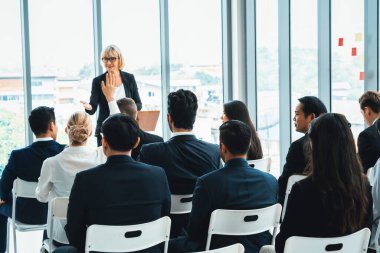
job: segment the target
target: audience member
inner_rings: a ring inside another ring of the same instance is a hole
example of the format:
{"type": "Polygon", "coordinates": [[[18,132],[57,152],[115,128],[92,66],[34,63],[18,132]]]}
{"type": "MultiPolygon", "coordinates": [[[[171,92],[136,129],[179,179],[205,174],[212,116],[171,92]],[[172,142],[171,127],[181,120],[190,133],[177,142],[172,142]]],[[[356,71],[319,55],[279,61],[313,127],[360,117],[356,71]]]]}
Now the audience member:
{"type": "MultiPolygon", "coordinates": [[[[282,253],[287,239],[292,236],[319,237],[337,237],[353,233],[365,227],[371,228],[372,218],[372,201],[370,186],[366,177],[362,172],[362,167],[356,153],[354,139],[350,128],[350,124],[342,114],[327,113],[312,122],[309,134],[312,147],[312,175],[294,184],[289,196],[287,208],[280,232],[277,236],[275,245],[276,253],[282,253]]],[[[263,249],[262,252],[270,252],[263,249]]]]}
{"type": "Polygon", "coordinates": [[[295,125],[296,131],[305,134],[304,136],[297,140],[292,143],[289,148],[288,153],[286,157],[286,162],[283,168],[282,173],[278,180],[279,186],[279,203],[283,204],[284,202],[287,184],[289,177],[295,174],[302,174],[305,169],[307,164],[307,160],[305,155],[305,151],[304,147],[308,140],[308,131],[310,122],[314,119],[318,117],[322,114],[328,112],[323,102],[316,97],[312,96],[306,96],[298,99],[299,102],[295,110],[295,115],[293,119],[295,125]]]}
{"type": "MultiPolygon", "coordinates": [[[[68,135],[70,146],[57,155],[53,157],[46,159],[43,164],[41,170],[41,174],[38,181],[38,186],[36,190],[36,197],[41,202],[47,202],[55,197],[69,197],[75,176],[78,172],[92,168],[106,161],[106,157],[101,147],[97,148],[94,148],[87,146],[87,141],[91,135],[92,129],[91,119],[89,115],[84,112],[76,112],[70,116],[65,131],[68,135]]],[[[57,246],[68,243],[64,229],[65,222],[61,221],[54,224],[53,238],[57,246]]]]}
{"type": "MultiPolygon", "coordinates": [[[[277,203],[278,185],[276,180],[273,176],[269,174],[250,167],[246,160],[248,151],[250,146],[251,134],[250,127],[241,121],[231,120],[220,126],[220,154],[225,163],[224,167],[198,178],[194,191],[193,204],[187,231],[187,236],[174,239],[170,241],[170,252],[190,252],[204,250],[208,233],[208,228],[211,214],[214,210],[219,209],[245,210],[263,208],[277,203]]],[[[211,244],[211,248],[217,248],[234,244],[235,243],[241,243],[245,246],[245,251],[253,253],[258,252],[263,245],[270,244],[271,240],[271,234],[267,231],[256,235],[242,236],[226,236],[216,235],[212,237],[211,244]]]]}
{"type": "MultiPolygon", "coordinates": [[[[115,98],[115,93],[116,87],[115,80],[114,76],[107,75],[106,78],[108,85],[102,84],[102,90],[107,100],[110,112],[111,115],[119,112],[123,113],[132,117],[139,123],[139,119],[138,115],[137,106],[133,99],[124,97],[116,101],[115,98]]],[[[132,154],[131,157],[136,160],[140,152],[142,145],[146,144],[159,142],[163,142],[163,138],[159,136],[152,134],[146,132],[140,129],[140,142],[138,146],[132,150],[132,154]]]]}
{"type": "MultiPolygon", "coordinates": [[[[135,161],[130,157],[132,148],[138,145],[139,139],[139,127],[133,118],[123,114],[110,115],[103,123],[102,128],[103,137],[102,144],[104,152],[108,158],[105,164],[80,172],[76,175],[70,196],[67,217],[66,234],[71,246],[59,248],[54,252],[74,252],[75,247],[79,253],[84,253],[87,226],[94,224],[113,225],[131,225],[149,222],[170,214],[170,192],[165,173],[162,168],[145,164],[135,161]]],[[[159,245],[140,252],[161,252],[159,245]]]]}
{"type": "MultiPolygon", "coordinates": [[[[139,159],[145,163],[159,166],[165,169],[168,180],[171,194],[192,194],[197,178],[220,167],[221,163],[218,145],[207,143],[196,138],[192,131],[196,116],[198,105],[196,96],[192,91],[180,89],[179,91],[171,92],[168,96],[168,113],[167,115],[169,127],[173,133],[172,138],[163,143],[156,143],[143,145],[141,149],[139,159]]],[[[171,215],[172,223],[171,237],[177,236],[188,221],[188,215],[171,215]]]]}
{"type": "MultiPolygon", "coordinates": [[[[371,247],[375,247],[375,235],[378,225],[380,217],[380,159],[378,159],[378,160],[373,168],[373,172],[372,175],[370,175],[373,186],[372,186],[373,208],[373,215],[374,221],[372,226],[371,241],[370,245],[371,247]]],[[[378,119],[374,124],[376,127],[378,134],[380,134],[380,122],[378,119]]]]}
{"type": "Polygon", "coordinates": [[[230,120],[239,120],[247,124],[250,128],[252,134],[250,147],[247,156],[247,160],[255,160],[263,158],[263,154],[260,140],[257,133],[255,128],[250,118],[248,110],[246,106],[243,102],[236,100],[229,102],[224,104],[224,112],[222,118],[223,123],[230,120]]]}
{"type": "MultiPolygon", "coordinates": [[[[6,248],[7,226],[7,220],[12,214],[12,195],[13,181],[17,178],[31,182],[37,182],[43,161],[47,158],[55,155],[59,153],[64,149],[64,145],[59,144],[55,140],[57,136],[57,128],[55,120],[54,108],[42,106],[33,109],[28,119],[30,127],[36,138],[33,144],[24,148],[12,151],[9,158],[8,163],[5,167],[1,178],[0,187],[0,252],[5,252],[6,248]]],[[[45,224],[47,217],[47,204],[38,202],[36,199],[18,198],[16,202],[16,217],[18,221],[29,224],[45,224]]]]}
{"type": "Polygon", "coordinates": [[[368,169],[374,166],[376,162],[380,157],[380,137],[374,124],[380,116],[380,93],[376,91],[367,91],[359,98],[360,108],[365,122],[369,127],[360,133],[357,140],[358,152],[360,158],[364,169],[364,173],[366,173],[368,169]]]}

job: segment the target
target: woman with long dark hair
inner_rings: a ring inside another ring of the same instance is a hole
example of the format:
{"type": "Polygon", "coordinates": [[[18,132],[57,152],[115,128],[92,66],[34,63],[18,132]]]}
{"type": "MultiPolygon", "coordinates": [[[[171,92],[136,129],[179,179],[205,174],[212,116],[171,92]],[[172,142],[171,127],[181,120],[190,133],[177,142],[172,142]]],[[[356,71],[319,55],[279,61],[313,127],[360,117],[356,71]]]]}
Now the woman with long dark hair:
{"type": "Polygon", "coordinates": [[[252,135],[251,138],[251,142],[247,157],[248,160],[254,160],[263,158],[263,154],[260,140],[257,133],[255,128],[250,118],[248,110],[245,104],[238,100],[234,100],[224,104],[224,110],[223,114],[221,118],[223,123],[230,120],[237,120],[241,121],[245,123],[250,127],[252,135]]]}
{"type": "Polygon", "coordinates": [[[362,167],[356,155],[354,139],[350,128],[350,124],[343,115],[334,113],[326,113],[314,120],[311,124],[309,132],[311,143],[311,175],[295,184],[289,196],[287,208],[280,232],[276,238],[276,253],[283,253],[285,242],[290,236],[320,237],[335,237],[350,234],[366,227],[371,228],[372,216],[372,200],[370,187],[366,177],[362,172],[362,167]]]}

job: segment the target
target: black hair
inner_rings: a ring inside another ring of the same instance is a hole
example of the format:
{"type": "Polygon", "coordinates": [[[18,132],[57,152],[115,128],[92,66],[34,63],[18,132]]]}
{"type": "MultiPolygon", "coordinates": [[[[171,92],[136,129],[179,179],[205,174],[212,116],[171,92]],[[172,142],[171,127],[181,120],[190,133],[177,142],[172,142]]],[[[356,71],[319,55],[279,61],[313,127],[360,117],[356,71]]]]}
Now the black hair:
{"type": "Polygon", "coordinates": [[[224,123],[219,127],[220,133],[220,142],[224,144],[227,148],[230,153],[234,155],[240,155],[247,154],[250,145],[251,135],[251,131],[248,125],[242,121],[236,120],[231,120],[224,123]]]}
{"type": "Polygon", "coordinates": [[[366,91],[359,99],[359,101],[361,109],[364,110],[365,107],[369,107],[375,113],[379,113],[380,111],[380,93],[376,91],[366,91]]]}
{"type": "Polygon", "coordinates": [[[171,92],[168,96],[168,111],[173,121],[173,123],[176,128],[180,128],[192,130],[195,120],[198,107],[197,98],[195,94],[189,90],[180,89],[179,91],[171,92]]]}
{"type": "Polygon", "coordinates": [[[248,160],[254,160],[263,158],[263,154],[260,140],[257,133],[249,115],[248,109],[244,103],[238,100],[234,100],[224,104],[224,113],[230,121],[231,120],[237,120],[241,121],[245,123],[250,127],[251,131],[251,141],[248,153],[248,160]]]}
{"type": "Polygon", "coordinates": [[[321,114],[326,113],[327,113],[327,110],[325,106],[322,101],[318,98],[314,96],[305,96],[297,100],[303,105],[302,109],[304,113],[305,117],[306,117],[313,113],[315,114],[315,117],[319,117],[321,114]]]}
{"type": "Polygon", "coordinates": [[[37,136],[37,135],[44,134],[48,132],[49,125],[51,122],[55,123],[55,117],[54,108],[45,106],[41,106],[32,110],[31,113],[28,118],[29,124],[33,133],[37,136]]]}
{"type": "Polygon", "coordinates": [[[122,113],[118,113],[110,116],[103,122],[101,129],[102,133],[108,144],[112,150],[125,152],[126,151],[132,150],[132,149],[136,143],[139,136],[140,131],[137,122],[131,117],[122,113]]]}

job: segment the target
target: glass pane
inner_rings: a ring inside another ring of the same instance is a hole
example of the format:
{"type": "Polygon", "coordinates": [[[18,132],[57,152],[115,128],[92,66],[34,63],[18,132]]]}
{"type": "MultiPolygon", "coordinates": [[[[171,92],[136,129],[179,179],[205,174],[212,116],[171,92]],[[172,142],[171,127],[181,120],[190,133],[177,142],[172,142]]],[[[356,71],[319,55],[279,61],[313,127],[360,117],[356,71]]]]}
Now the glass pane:
{"type": "MultiPolygon", "coordinates": [[[[318,64],[317,37],[318,33],[317,26],[317,0],[310,0],[306,1],[302,0],[291,0],[291,49],[291,72],[292,84],[291,88],[292,94],[292,106],[291,104],[292,115],[294,114],[294,110],[298,103],[299,103],[297,99],[304,96],[318,96],[318,64]]],[[[303,136],[303,133],[296,132],[294,127],[292,127],[292,142],[303,136]]]]}
{"type": "MultiPolygon", "coordinates": [[[[125,71],[134,74],[139,90],[139,94],[143,105],[142,110],[162,110],[161,89],[160,48],[160,31],[159,8],[159,1],[153,0],[107,0],[102,2],[102,19],[103,41],[104,46],[114,44],[118,46],[122,52],[126,61],[125,71]]],[[[162,112],[157,123],[155,133],[162,136],[162,112]]]]}
{"type": "Polygon", "coordinates": [[[25,146],[24,98],[23,85],[22,60],[20,10],[19,1],[1,1],[0,6],[0,32],[1,36],[0,43],[0,53],[1,57],[0,66],[0,178],[4,167],[8,161],[9,155],[12,150],[17,148],[21,148],[25,146]]]}
{"type": "Polygon", "coordinates": [[[360,0],[334,0],[332,3],[332,39],[331,44],[332,60],[332,112],[343,113],[351,124],[351,128],[356,140],[358,135],[363,129],[364,125],[362,116],[360,110],[358,99],[364,91],[364,83],[361,72],[364,72],[364,1],[360,0]]]}
{"type": "Polygon", "coordinates": [[[279,103],[278,48],[278,0],[256,0],[256,29],[257,35],[256,39],[257,47],[257,85],[258,93],[257,100],[258,122],[257,127],[263,150],[264,156],[269,156],[272,160],[272,174],[278,177],[280,170],[280,165],[279,156],[280,152],[279,135],[279,103]]]}
{"type": "Polygon", "coordinates": [[[76,1],[74,0],[53,0],[49,1],[41,0],[34,0],[29,2],[31,66],[32,80],[32,104],[33,108],[42,105],[54,107],[58,126],[58,141],[62,143],[68,143],[67,136],[64,131],[69,116],[76,111],[83,111],[83,107],[79,101],[82,100],[88,100],[90,92],[92,79],[94,75],[93,50],[92,10],[91,0],[76,1]]]}
{"type": "Polygon", "coordinates": [[[182,88],[191,90],[197,95],[198,101],[198,107],[197,118],[194,127],[194,131],[198,138],[215,143],[219,142],[218,129],[221,124],[222,107],[223,99],[222,76],[222,55],[221,44],[222,40],[221,31],[221,1],[215,0],[210,0],[206,1],[200,0],[171,0],[169,3],[169,14],[170,56],[171,65],[170,68],[170,90],[174,91],[182,88]]]}

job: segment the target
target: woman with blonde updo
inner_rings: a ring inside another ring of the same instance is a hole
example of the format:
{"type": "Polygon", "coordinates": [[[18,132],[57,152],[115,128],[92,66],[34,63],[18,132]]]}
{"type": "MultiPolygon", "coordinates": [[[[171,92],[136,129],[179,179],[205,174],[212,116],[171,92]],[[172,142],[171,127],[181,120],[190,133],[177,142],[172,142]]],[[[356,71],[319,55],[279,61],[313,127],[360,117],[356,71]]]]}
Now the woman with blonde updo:
{"type": "MultiPolygon", "coordinates": [[[[106,158],[101,147],[99,148],[95,148],[87,146],[87,142],[92,133],[92,126],[90,116],[84,112],[76,112],[70,116],[65,131],[68,135],[69,141],[69,146],[56,156],[46,159],[43,164],[41,169],[41,173],[36,190],[36,197],[41,202],[47,202],[55,197],[69,197],[74,180],[77,173],[94,167],[105,162],[106,158]]],[[[60,244],[68,244],[64,228],[65,223],[57,222],[54,227],[53,236],[54,241],[57,242],[57,247],[60,244]]]]}

